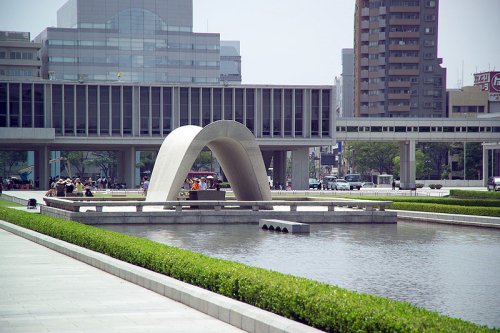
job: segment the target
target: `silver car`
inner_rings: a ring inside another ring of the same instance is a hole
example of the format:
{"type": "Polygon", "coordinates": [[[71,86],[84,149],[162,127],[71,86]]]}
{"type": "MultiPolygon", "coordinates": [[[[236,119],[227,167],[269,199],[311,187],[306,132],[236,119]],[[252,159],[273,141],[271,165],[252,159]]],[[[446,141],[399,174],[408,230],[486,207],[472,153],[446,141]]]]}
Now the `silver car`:
{"type": "Polygon", "coordinates": [[[332,184],[332,188],[335,190],[350,190],[350,186],[348,182],[346,180],[340,179],[336,179],[332,184]]]}

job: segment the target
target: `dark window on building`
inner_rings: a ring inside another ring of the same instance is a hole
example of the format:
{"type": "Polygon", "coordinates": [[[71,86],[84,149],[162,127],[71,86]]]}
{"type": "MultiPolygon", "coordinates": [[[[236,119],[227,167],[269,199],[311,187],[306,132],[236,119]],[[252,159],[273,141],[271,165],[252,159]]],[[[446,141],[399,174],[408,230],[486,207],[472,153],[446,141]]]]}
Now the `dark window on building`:
{"type": "Polygon", "coordinates": [[[172,128],[171,126],[172,112],[172,88],[163,87],[163,135],[167,135],[171,132],[172,128]]]}
{"type": "Polygon", "coordinates": [[[32,115],[32,88],[31,84],[22,84],[22,127],[28,127],[26,128],[32,127],[33,122],[32,115]]]}
{"type": "Polygon", "coordinates": [[[218,88],[214,88],[213,91],[213,121],[221,120],[222,118],[222,89],[218,88]]]}
{"type": "Polygon", "coordinates": [[[110,100],[109,96],[110,92],[110,87],[106,86],[99,86],[100,102],[100,135],[110,135],[110,100]]]}
{"type": "Polygon", "coordinates": [[[347,126],[346,131],[349,132],[358,132],[359,129],[358,126],[347,126]]]}
{"type": "Polygon", "coordinates": [[[270,130],[271,126],[270,122],[271,116],[270,118],[271,110],[271,90],[269,89],[263,89],[262,93],[263,95],[263,111],[262,109],[263,114],[262,135],[265,136],[269,136],[270,134],[270,130]]]}
{"type": "Polygon", "coordinates": [[[75,109],[74,110],[75,105],[74,96],[75,90],[73,85],[64,85],[64,133],[67,134],[74,135],[75,129],[74,123],[75,119],[74,115],[75,109]]]}
{"type": "Polygon", "coordinates": [[[330,91],[326,90],[322,91],[322,135],[325,136],[329,136],[330,134],[330,91]]]}
{"type": "Polygon", "coordinates": [[[233,89],[231,88],[226,88],[228,89],[224,89],[224,119],[227,120],[233,120],[232,112],[233,98],[233,89]]]}
{"type": "Polygon", "coordinates": [[[35,84],[34,97],[35,105],[33,106],[34,108],[35,119],[33,119],[35,127],[37,128],[41,128],[45,127],[45,85],[41,84],[35,84]]]}
{"type": "Polygon", "coordinates": [[[422,126],[420,127],[419,128],[419,132],[425,133],[430,132],[430,127],[426,126],[422,126]]]}
{"type": "MultiPolygon", "coordinates": [[[[151,102],[152,124],[152,134],[157,136],[161,135],[160,128],[160,88],[158,87],[152,87],[151,90],[151,102]]],[[[124,94],[124,100],[125,98],[125,92],[124,94]]]]}
{"type": "Polygon", "coordinates": [[[191,122],[189,122],[193,125],[200,126],[200,89],[198,88],[191,88],[191,122]]]}
{"type": "Polygon", "coordinates": [[[404,126],[396,126],[395,128],[395,132],[402,133],[406,132],[406,127],[404,126]]]}
{"type": "Polygon", "coordinates": [[[97,86],[88,86],[88,133],[91,135],[96,135],[97,133],[98,114],[97,109],[98,111],[97,102],[98,102],[97,95],[97,86]]]}
{"type": "Polygon", "coordinates": [[[111,109],[112,115],[112,123],[111,121],[112,129],[112,134],[115,135],[113,134],[121,135],[121,91],[120,87],[113,87],[115,86],[111,87],[112,91],[112,97],[111,101],[112,111],[111,109]]]}
{"type": "Polygon", "coordinates": [[[243,124],[244,110],[244,97],[243,99],[244,93],[244,89],[236,88],[235,91],[235,120],[243,124]]]}
{"type": "Polygon", "coordinates": [[[318,136],[319,134],[319,111],[320,113],[319,107],[320,91],[318,90],[312,90],[311,99],[312,104],[311,113],[311,136],[318,136]]]}
{"type": "Polygon", "coordinates": [[[211,121],[210,119],[211,99],[211,93],[210,88],[203,88],[202,91],[202,125],[204,126],[208,125],[211,121]]]}
{"type": "Polygon", "coordinates": [[[62,108],[63,103],[62,98],[62,85],[52,85],[52,126],[55,130],[55,134],[62,134],[62,121],[63,117],[62,108]]]}
{"type": "Polygon", "coordinates": [[[141,135],[149,135],[149,110],[149,87],[140,87],[140,131],[141,135]]]}
{"type": "Polygon", "coordinates": [[[77,135],[84,134],[86,134],[86,87],[82,85],[78,85],[77,87],[76,85],[76,108],[77,130],[77,135]]]}
{"type": "Polygon", "coordinates": [[[0,83],[0,127],[7,127],[7,84],[5,83],[0,83]]]}
{"type": "Polygon", "coordinates": [[[291,136],[292,134],[292,119],[293,115],[292,104],[293,91],[290,89],[285,89],[284,92],[284,135],[287,136],[291,136]]]}
{"type": "Polygon", "coordinates": [[[189,88],[181,88],[180,91],[180,126],[183,126],[188,125],[188,121],[189,121],[188,117],[189,99],[189,88]]]}
{"type": "Polygon", "coordinates": [[[281,119],[282,121],[281,112],[281,90],[273,90],[273,135],[280,136],[281,134],[281,119]]]}
{"type": "Polygon", "coordinates": [[[295,93],[295,135],[298,136],[302,136],[303,134],[303,90],[296,90],[295,93]]]}
{"type": "Polygon", "coordinates": [[[10,113],[9,126],[12,127],[19,127],[20,125],[20,85],[16,83],[10,83],[9,86],[9,109],[10,113]]]}
{"type": "Polygon", "coordinates": [[[254,93],[254,89],[247,89],[246,92],[246,124],[247,128],[255,134],[254,131],[254,110],[255,106],[254,93]]]}
{"type": "Polygon", "coordinates": [[[123,89],[123,134],[126,135],[131,135],[132,133],[132,123],[133,95],[133,91],[132,87],[128,86],[124,86],[123,89]]]}

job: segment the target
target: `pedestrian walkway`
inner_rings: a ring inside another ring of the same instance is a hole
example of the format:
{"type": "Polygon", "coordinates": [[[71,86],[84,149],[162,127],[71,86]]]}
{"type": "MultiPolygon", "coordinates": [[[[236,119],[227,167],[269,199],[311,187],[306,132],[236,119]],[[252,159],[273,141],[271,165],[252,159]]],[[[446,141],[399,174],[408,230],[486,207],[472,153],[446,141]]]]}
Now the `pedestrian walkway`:
{"type": "Polygon", "coordinates": [[[243,332],[235,327],[193,309],[189,307],[59,253],[8,232],[0,228],[0,332],[62,332],[66,333],[81,332],[228,332],[243,332]]]}

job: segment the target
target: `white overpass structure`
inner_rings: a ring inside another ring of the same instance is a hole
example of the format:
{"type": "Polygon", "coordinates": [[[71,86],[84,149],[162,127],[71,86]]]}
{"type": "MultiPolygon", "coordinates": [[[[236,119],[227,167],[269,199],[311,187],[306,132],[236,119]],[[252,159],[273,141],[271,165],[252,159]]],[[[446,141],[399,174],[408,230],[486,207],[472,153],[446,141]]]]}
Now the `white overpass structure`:
{"type": "Polygon", "coordinates": [[[415,142],[483,142],[483,174],[487,174],[488,166],[487,150],[494,149],[500,149],[500,116],[493,118],[341,118],[336,120],[336,141],[356,141],[391,142],[398,141],[400,145],[400,161],[401,189],[415,189],[415,142]]]}

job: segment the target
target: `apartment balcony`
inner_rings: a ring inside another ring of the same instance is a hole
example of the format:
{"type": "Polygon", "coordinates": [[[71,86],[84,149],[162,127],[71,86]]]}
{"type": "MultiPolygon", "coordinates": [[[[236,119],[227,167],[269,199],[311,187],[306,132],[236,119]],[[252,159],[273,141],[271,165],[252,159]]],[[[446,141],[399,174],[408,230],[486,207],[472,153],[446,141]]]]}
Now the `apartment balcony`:
{"type": "Polygon", "coordinates": [[[369,34],[367,33],[362,33],[361,36],[361,41],[369,41],[369,34]]]}
{"type": "Polygon", "coordinates": [[[385,84],[384,82],[380,82],[378,83],[373,83],[369,84],[369,88],[372,89],[378,90],[385,89],[385,84]]]}
{"type": "Polygon", "coordinates": [[[390,6],[389,8],[389,12],[392,13],[419,13],[420,11],[420,7],[418,6],[390,6]]]}
{"type": "Polygon", "coordinates": [[[361,20],[361,28],[364,29],[369,29],[369,23],[371,23],[367,20],[363,20],[362,22],[361,20]]]}
{"type": "Polygon", "coordinates": [[[389,105],[388,107],[388,111],[391,112],[410,112],[410,106],[408,105],[389,105]]]}
{"type": "Polygon", "coordinates": [[[410,94],[408,93],[389,93],[388,95],[388,99],[391,100],[410,100],[410,94]]]}
{"type": "Polygon", "coordinates": [[[419,38],[420,34],[419,32],[389,32],[389,38],[419,38]]]}
{"type": "Polygon", "coordinates": [[[360,97],[360,102],[369,102],[369,98],[370,96],[366,94],[361,94],[360,97]]]}
{"type": "Polygon", "coordinates": [[[382,19],[378,21],[379,23],[379,27],[386,27],[387,24],[385,19],[382,19]]]}
{"type": "Polygon", "coordinates": [[[419,48],[419,44],[393,44],[389,45],[389,50],[400,51],[419,51],[420,47],[419,48]]]}
{"type": "Polygon", "coordinates": [[[419,63],[420,61],[418,57],[389,57],[389,63],[407,63],[412,64],[419,63]]]}
{"type": "Polygon", "coordinates": [[[400,76],[418,76],[419,74],[419,70],[417,69],[389,69],[389,75],[400,76]]]}
{"type": "Polygon", "coordinates": [[[410,88],[411,86],[411,82],[409,81],[389,81],[388,83],[388,87],[393,88],[410,88]]]}
{"type": "Polygon", "coordinates": [[[368,78],[369,73],[368,70],[361,70],[360,73],[360,77],[363,78],[368,78]]]}
{"type": "Polygon", "coordinates": [[[368,66],[375,66],[384,65],[384,62],[382,62],[378,59],[368,59],[368,66]]]}
{"type": "Polygon", "coordinates": [[[369,66],[369,59],[367,58],[361,58],[361,66],[369,66]]]}
{"type": "Polygon", "coordinates": [[[368,102],[380,102],[385,100],[385,98],[383,94],[379,95],[369,95],[368,98],[368,102]]]}
{"type": "Polygon", "coordinates": [[[385,112],[383,107],[381,106],[379,107],[369,107],[368,110],[368,112],[366,113],[371,114],[384,114],[385,112]]]}
{"type": "Polygon", "coordinates": [[[389,21],[389,25],[420,25],[420,20],[418,19],[390,19],[389,21]]]}
{"type": "Polygon", "coordinates": [[[368,45],[362,45],[361,48],[361,53],[363,54],[367,54],[369,50],[369,49],[368,45]]]}
{"type": "Polygon", "coordinates": [[[362,82],[360,85],[360,89],[363,90],[368,90],[369,88],[369,83],[367,82],[362,82]]]}
{"type": "Polygon", "coordinates": [[[376,78],[385,77],[385,70],[379,70],[377,71],[372,71],[368,73],[368,78],[376,78]]]}
{"type": "Polygon", "coordinates": [[[365,8],[361,8],[361,16],[369,16],[370,13],[370,9],[366,7],[365,8]]]}
{"type": "MultiPolygon", "coordinates": [[[[380,37],[378,33],[374,34],[370,34],[369,37],[369,41],[379,41],[380,39],[380,37]]],[[[385,39],[385,38],[386,37],[382,38],[385,39]]]]}
{"type": "Polygon", "coordinates": [[[381,52],[381,53],[386,51],[386,46],[384,45],[379,45],[378,47],[378,51],[381,52]]]}

